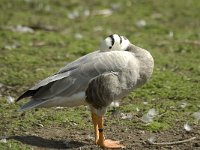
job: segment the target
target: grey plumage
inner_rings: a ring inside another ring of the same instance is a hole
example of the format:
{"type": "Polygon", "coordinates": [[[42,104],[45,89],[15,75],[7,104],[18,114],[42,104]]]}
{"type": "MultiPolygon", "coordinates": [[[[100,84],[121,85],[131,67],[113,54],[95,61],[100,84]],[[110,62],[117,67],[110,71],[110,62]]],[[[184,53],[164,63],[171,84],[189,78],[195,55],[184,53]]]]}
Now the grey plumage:
{"type": "Polygon", "coordinates": [[[105,113],[105,111],[101,111],[106,108],[112,101],[121,99],[131,91],[147,82],[149,79],[153,71],[153,65],[154,67],[153,59],[149,52],[145,50],[133,45],[131,43],[125,51],[96,51],[84,56],[69,64],[60,70],[54,75],[43,80],[27,91],[21,96],[17,99],[19,100],[26,97],[31,97],[31,100],[20,109],[25,110],[36,107],[70,106],[85,105],[90,105],[94,111],[101,112],[100,114],[105,113]]]}
{"type": "MultiPolygon", "coordinates": [[[[132,55],[131,59],[127,59],[127,63],[124,67],[120,68],[118,72],[105,73],[98,76],[92,80],[91,81],[86,91],[86,101],[93,107],[97,109],[101,109],[110,105],[112,101],[117,100],[122,98],[134,89],[142,85],[149,80],[153,70],[153,60],[150,54],[145,50],[140,48],[133,45],[130,45],[127,50],[130,55],[132,55]]],[[[120,66],[119,63],[118,66],[120,66]]]]}

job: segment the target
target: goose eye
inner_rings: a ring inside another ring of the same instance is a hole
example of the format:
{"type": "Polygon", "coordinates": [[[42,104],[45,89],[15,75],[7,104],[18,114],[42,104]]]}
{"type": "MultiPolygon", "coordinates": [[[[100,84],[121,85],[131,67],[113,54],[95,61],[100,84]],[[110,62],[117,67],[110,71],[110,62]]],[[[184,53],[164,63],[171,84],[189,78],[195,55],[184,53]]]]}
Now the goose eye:
{"type": "Polygon", "coordinates": [[[113,48],[111,47],[113,46],[109,46],[109,49],[113,48]]]}

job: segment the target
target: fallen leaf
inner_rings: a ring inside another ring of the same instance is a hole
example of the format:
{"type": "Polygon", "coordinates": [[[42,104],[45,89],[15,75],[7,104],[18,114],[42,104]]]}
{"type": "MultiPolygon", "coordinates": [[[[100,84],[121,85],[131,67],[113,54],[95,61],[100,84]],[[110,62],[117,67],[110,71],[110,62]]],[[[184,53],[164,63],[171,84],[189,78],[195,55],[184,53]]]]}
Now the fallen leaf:
{"type": "Polygon", "coordinates": [[[145,102],[142,103],[145,105],[147,105],[149,103],[145,101],[145,102]]]}
{"type": "Polygon", "coordinates": [[[192,130],[192,127],[187,123],[184,124],[184,129],[188,132],[192,130]]]}
{"type": "Polygon", "coordinates": [[[155,137],[151,136],[151,137],[146,140],[151,144],[155,142],[155,137]]]}
{"type": "Polygon", "coordinates": [[[145,27],[147,24],[145,20],[140,20],[135,23],[137,27],[145,27]]]}
{"type": "Polygon", "coordinates": [[[87,139],[92,140],[94,140],[94,137],[89,134],[88,136],[87,134],[87,139]]]}
{"type": "Polygon", "coordinates": [[[200,120],[200,111],[199,112],[195,112],[191,115],[198,121],[200,120]]]}
{"type": "Polygon", "coordinates": [[[0,143],[7,143],[7,140],[6,139],[2,139],[1,138],[0,143]]]}
{"type": "Polygon", "coordinates": [[[126,113],[128,114],[121,113],[121,119],[124,119],[122,120],[127,119],[132,119],[133,117],[134,116],[130,113],[126,113]]]}
{"type": "Polygon", "coordinates": [[[156,117],[154,116],[158,115],[158,112],[153,108],[149,110],[147,114],[152,117],[156,117]]]}
{"type": "Polygon", "coordinates": [[[87,9],[83,11],[83,15],[86,17],[90,16],[90,10],[87,9]]]}
{"type": "Polygon", "coordinates": [[[113,11],[110,9],[101,9],[103,10],[98,10],[93,13],[96,15],[98,15],[109,16],[113,14],[113,11]]]}
{"type": "Polygon", "coordinates": [[[78,18],[79,16],[79,12],[75,10],[71,12],[70,12],[67,14],[69,19],[73,19],[71,20],[78,18]]]}
{"type": "Polygon", "coordinates": [[[185,108],[188,104],[187,102],[182,102],[180,106],[181,108],[185,108]]]}
{"type": "Polygon", "coordinates": [[[93,30],[96,31],[94,32],[101,31],[103,30],[102,26],[96,26],[96,28],[95,26],[93,30]]]}
{"type": "Polygon", "coordinates": [[[7,101],[10,105],[11,104],[15,102],[15,99],[13,97],[9,96],[7,96],[7,101]]]}
{"type": "Polygon", "coordinates": [[[77,33],[73,36],[77,39],[82,39],[83,37],[83,35],[79,33],[77,33]]]}
{"type": "Polygon", "coordinates": [[[151,123],[152,122],[154,117],[158,115],[158,112],[153,108],[151,109],[147,112],[147,113],[142,116],[141,120],[146,123],[151,123]]]}
{"type": "Polygon", "coordinates": [[[170,31],[167,36],[170,38],[173,38],[174,34],[172,31],[170,31]]]}
{"type": "Polygon", "coordinates": [[[137,107],[136,106],[136,111],[139,112],[141,110],[137,107]]]}
{"type": "Polygon", "coordinates": [[[35,31],[33,29],[27,26],[18,25],[14,30],[16,32],[28,33],[32,33],[35,31]]]}

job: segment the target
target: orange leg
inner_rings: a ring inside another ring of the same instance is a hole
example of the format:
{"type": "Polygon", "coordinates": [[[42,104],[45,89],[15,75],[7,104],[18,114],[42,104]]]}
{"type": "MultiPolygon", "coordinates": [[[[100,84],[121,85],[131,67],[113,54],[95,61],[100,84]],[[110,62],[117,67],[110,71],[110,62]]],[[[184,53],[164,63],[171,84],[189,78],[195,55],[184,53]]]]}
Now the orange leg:
{"type": "Polygon", "coordinates": [[[95,143],[96,145],[99,139],[99,135],[98,126],[98,118],[96,114],[94,113],[92,113],[92,121],[94,125],[95,135],[95,143]]]}
{"type": "Polygon", "coordinates": [[[95,128],[95,142],[100,146],[103,148],[115,149],[120,148],[125,148],[125,146],[121,145],[119,141],[114,141],[107,139],[105,139],[103,132],[103,116],[97,116],[96,114],[92,114],[93,117],[92,118],[94,117],[95,119],[93,121],[95,128]]]}

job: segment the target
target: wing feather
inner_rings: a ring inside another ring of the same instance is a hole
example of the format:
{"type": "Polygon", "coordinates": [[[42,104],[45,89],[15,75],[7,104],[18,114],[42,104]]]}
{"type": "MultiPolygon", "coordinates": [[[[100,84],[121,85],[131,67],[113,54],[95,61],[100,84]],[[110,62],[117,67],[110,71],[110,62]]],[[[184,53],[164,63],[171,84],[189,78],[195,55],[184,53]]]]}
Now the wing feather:
{"type": "Polygon", "coordinates": [[[93,59],[99,52],[100,51],[95,51],[93,52],[81,57],[78,59],[70,63],[64,67],[59,70],[56,74],[61,74],[59,73],[67,72],[71,70],[73,70],[78,67],[82,64],[86,63],[88,60],[89,59],[93,59]]]}
{"type": "Polygon", "coordinates": [[[85,91],[88,85],[90,80],[102,74],[112,72],[118,72],[122,71],[123,68],[127,66],[127,65],[131,59],[134,59],[134,57],[130,52],[124,51],[112,51],[108,52],[95,52],[85,56],[81,58],[67,66],[60,70],[60,72],[42,81],[37,85],[30,89],[31,90],[35,90],[39,89],[34,95],[30,95],[35,99],[40,99],[47,100],[52,98],[56,96],[69,96],[75,94],[79,92],[85,91]]]}

